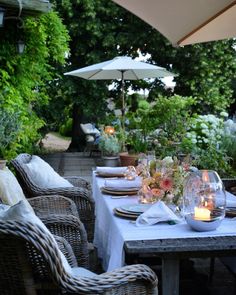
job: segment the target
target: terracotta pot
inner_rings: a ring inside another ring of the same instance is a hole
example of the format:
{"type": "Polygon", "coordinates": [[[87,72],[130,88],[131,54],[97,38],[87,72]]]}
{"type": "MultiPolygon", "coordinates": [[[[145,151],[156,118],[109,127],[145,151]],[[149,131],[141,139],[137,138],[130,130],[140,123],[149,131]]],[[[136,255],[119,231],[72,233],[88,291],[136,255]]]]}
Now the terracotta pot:
{"type": "Polygon", "coordinates": [[[120,165],[123,166],[136,166],[138,158],[138,154],[128,154],[128,152],[126,152],[118,154],[120,155],[120,165]]]}
{"type": "Polygon", "coordinates": [[[6,166],[7,160],[1,159],[0,160],[0,170],[4,169],[6,166]]]}

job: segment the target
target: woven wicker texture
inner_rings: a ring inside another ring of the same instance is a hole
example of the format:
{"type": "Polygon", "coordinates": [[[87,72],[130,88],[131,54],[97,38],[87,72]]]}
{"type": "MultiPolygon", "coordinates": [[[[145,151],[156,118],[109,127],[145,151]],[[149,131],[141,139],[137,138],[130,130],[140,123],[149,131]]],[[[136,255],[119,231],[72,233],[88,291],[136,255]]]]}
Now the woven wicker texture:
{"type": "Polygon", "coordinates": [[[223,178],[222,180],[224,184],[226,190],[236,195],[236,178],[223,178]]]}
{"type": "Polygon", "coordinates": [[[15,169],[17,178],[25,194],[28,198],[45,195],[61,195],[69,198],[75,202],[81,221],[83,222],[87,232],[88,237],[88,241],[93,242],[94,226],[95,217],[94,212],[94,201],[92,197],[91,188],[90,184],[85,180],[79,177],[69,177],[65,179],[69,180],[73,185],[77,185],[69,188],[46,188],[40,187],[34,183],[34,180],[30,178],[25,168],[25,164],[29,163],[32,156],[28,154],[21,154],[11,161],[12,164],[15,169]]]}
{"type": "Polygon", "coordinates": [[[58,254],[58,251],[52,238],[39,227],[29,222],[25,223],[16,221],[0,222],[0,286],[1,294],[97,294],[114,294],[118,295],[133,294],[158,294],[157,287],[157,278],[155,274],[151,269],[144,265],[137,265],[127,266],[109,273],[94,276],[93,278],[83,277],[73,277],[65,272],[58,254]]]}

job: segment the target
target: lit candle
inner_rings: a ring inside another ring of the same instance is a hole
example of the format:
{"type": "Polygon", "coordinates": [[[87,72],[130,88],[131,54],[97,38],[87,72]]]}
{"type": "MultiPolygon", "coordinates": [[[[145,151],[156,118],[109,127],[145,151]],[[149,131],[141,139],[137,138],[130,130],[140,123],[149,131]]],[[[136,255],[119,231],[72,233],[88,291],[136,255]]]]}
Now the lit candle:
{"type": "Polygon", "coordinates": [[[202,207],[195,207],[194,210],[194,219],[199,220],[210,220],[210,217],[211,211],[206,208],[202,207]]]}
{"type": "Polygon", "coordinates": [[[209,182],[210,180],[209,175],[207,170],[203,170],[202,173],[202,178],[203,182],[209,182]]]}
{"type": "Polygon", "coordinates": [[[113,126],[106,126],[105,129],[105,133],[111,135],[113,135],[115,131],[113,126]]]}

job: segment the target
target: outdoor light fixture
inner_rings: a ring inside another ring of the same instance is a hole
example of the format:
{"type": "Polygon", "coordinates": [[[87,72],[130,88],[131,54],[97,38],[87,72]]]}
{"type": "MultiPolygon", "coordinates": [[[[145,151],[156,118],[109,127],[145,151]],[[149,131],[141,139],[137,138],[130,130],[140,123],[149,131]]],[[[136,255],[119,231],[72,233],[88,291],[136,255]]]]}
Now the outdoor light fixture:
{"type": "Polygon", "coordinates": [[[115,131],[114,127],[112,126],[105,126],[105,130],[104,130],[106,134],[113,135],[115,131]]]}
{"type": "Polygon", "coordinates": [[[0,7],[0,27],[3,27],[4,20],[5,10],[4,8],[0,7]]]}
{"type": "Polygon", "coordinates": [[[25,48],[25,44],[22,40],[18,40],[17,45],[17,50],[19,54],[22,54],[23,53],[25,48]]]}
{"type": "Polygon", "coordinates": [[[24,23],[21,17],[19,16],[21,16],[22,8],[22,0],[17,0],[19,5],[19,11],[17,16],[5,16],[6,12],[6,9],[1,7],[0,8],[0,27],[3,27],[4,25],[4,21],[10,19],[14,19],[18,20],[17,26],[18,28],[22,28],[24,24],[24,23]]]}

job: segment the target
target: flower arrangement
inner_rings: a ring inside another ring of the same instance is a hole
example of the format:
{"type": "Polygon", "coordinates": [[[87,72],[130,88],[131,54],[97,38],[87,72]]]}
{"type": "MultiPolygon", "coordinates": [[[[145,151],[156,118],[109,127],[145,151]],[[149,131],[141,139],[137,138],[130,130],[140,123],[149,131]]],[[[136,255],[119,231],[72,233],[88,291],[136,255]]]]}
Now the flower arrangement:
{"type": "Polygon", "coordinates": [[[142,186],[140,193],[144,196],[144,199],[154,202],[160,200],[161,200],[168,204],[173,204],[177,206],[181,204],[183,195],[183,189],[184,181],[189,172],[190,165],[189,164],[189,160],[185,159],[181,164],[177,158],[166,157],[162,160],[156,160],[156,169],[151,171],[150,175],[146,177],[144,175],[142,186]]]}

